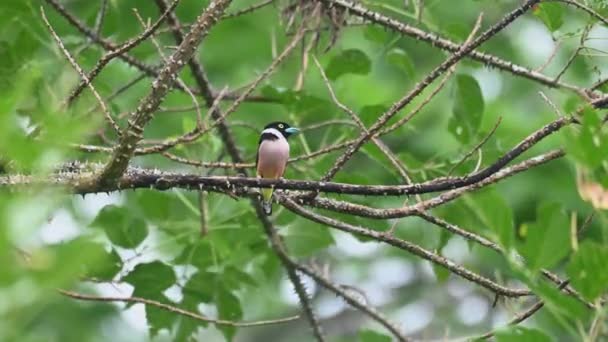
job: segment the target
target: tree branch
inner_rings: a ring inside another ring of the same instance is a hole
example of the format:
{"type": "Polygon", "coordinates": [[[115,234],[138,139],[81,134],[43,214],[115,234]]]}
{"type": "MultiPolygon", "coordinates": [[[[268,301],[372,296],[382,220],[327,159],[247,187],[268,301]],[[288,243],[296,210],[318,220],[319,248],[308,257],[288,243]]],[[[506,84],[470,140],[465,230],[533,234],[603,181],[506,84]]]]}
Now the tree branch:
{"type": "Polygon", "coordinates": [[[117,133],[120,134],[120,128],[112,117],[110,112],[107,106],[101,96],[90,82],[89,76],[86,75],[84,71],[76,61],[64,45],[60,38],[55,31],[48,20],[45,13],[43,7],[40,7],[41,13],[43,21],[54,39],[62,52],[73,67],[92,92],[102,110],[106,119],[117,133]]]}
{"type": "Polygon", "coordinates": [[[150,93],[141,100],[136,110],[130,114],[127,127],[120,138],[118,146],[114,149],[111,159],[96,180],[102,185],[116,184],[126,169],[138,143],[142,138],[144,126],[152,119],[154,111],[159,107],[175,80],[177,74],[192,57],[202,39],[207,35],[210,29],[217,21],[232,0],[213,0],[205,11],[198,17],[190,32],[185,36],[184,40],[162,68],[158,76],[153,83],[150,93]]]}
{"type": "Polygon", "coordinates": [[[333,292],[338,296],[344,299],[350,305],[368,315],[382,325],[396,337],[398,341],[405,342],[410,340],[405,335],[398,325],[392,322],[381,313],[371,306],[361,302],[358,298],[338,286],[310,267],[296,263],[290,260],[293,266],[303,273],[309,276],[322,286],[333,292]]]}
{"type": "Polygon", "coordinates": [[[509,176],[525,171],[533,167],[564,156],[563,150],[554,150],[554,151],[532,158],[508,168],[503,169],[491,176],[479,182],[460,188],[443,193],[437,196],[415,204],[399,208],[379,209],[363,205],[320,197],[313,200],[306,200],[304,203],[315,207],[353,215],[377,219],[383,219],[400,218],[415,215],[421,212],[437,207],[455,199],[470,191],[475,190],[494,183],[509,176]]]}
{"type": "Polygon", "coordinates": [[[321,215],[313,212],[302,207],[297,204],[293,200],[283,196],[280,201],[286,208],[298,215],[314,222],[346,232],[371,238],[375,240],[384,242],[390,245],[406,251],[440,266],[461,277],[486,288],[497,294],[509,297],[518,297],[531,295],[531,291],[524,289],[516,289],[508,288],[496,283],[491,280],[469,270],[444,257],[427,250],[415,244],[372,229],[354,225],[321,215]]]}
{"type": "MultiPolygon", "coordinates": [[[[250,195],[249,188],[269,188],[345,194],[375,196],[396,196],[427,193],[460,188],[417,204],[417,208],[381,209],[373,209],[358,205],[324,199],[320,199],[308,203],[328,209],[348,212],[354,214],[376,218],[393,218],[406,216],[417,210],[425,210],[446,202],[459,196],[464,192],[490,184],[508,176],[561,157],[565,154],[561,149],[533,158],[506,169],[502,169],[495,164],[469,177],[441,178],[425,182],[406,185],[362,185],[342,183],[279,179],[278,180],[258,178],[215,176],[203,176],[129,167],[117,184],[104,185],[89,182],[89,177],[100,169],[99,164],[80,164],[74,172],[61,172],[45,177],[40,177],[16,174],[0,176],[0,187],[13,188],[21,188],[32,185],[57,186],[64,187],[73,193],[84,194],[143,188],[151,188],[162,190],[173,188],[214,191],[216,192],[235,191],[243,195],[250,195]],[[463,181],[486,170],[497,169],[481,180],[463,181]],[[336,205],[336,203],[346,203],[343,205],[336,205]]],[[[209,167],[218,167],[210,164],[209,167]]]]}
{"type": "MultiPolygon", "coordinates": [[[[329,5],[345,9],[351,14],[359,17],[392,30],[428,43],[443,50],[455,53],[461,48],[461,45],[447,39],[411,26],[371,10],[359,4],[346,0],[321,0],[329,5]]],[[[579,94],[585,93],[583,88],[561,82],[556,82],[553,78],[519,65],[492,55],[475,50],[472,50],[467,56],[472,59],[482,63],[499,69],[540,83],[552,87],[557,87],[567,89],[579,94]]]]}
{"type": "Polygon", "coordinates": [[[301,306],[310,325],[317,341],[322,342],[326,340],[320,324],[316,316],[313,311],[310,299],[302,282],[300,277],[297,273],[294,264],[289,257],[282,241],[276,230],[263,209],[260,201],[256,198],[252,199],[252,204],[268,238],[272,248],[280,260],[287,272],[289,278],[299,298],[301,306]]]}
{"type": "Polygon", "coordinates": [[[485,31],[477,38],[468,43],[458,47],[458,50],[442,63],[434,69],[421,81],[406,95],[391,106],[389,110],[381,115],[379,119],[370,127],[367,133],[361,135],[353,146],[349,147],[345,153],[339,158],[336,161],[329,171],[322,177],[322,181],[327,181],[333,178],[336,174],[354,154],[365,143],[377,132],[396,114],[422,92],[425,88],[474,49],[482,44],[506,27],[516,19],[522,15],[540,0],[526,0],[524,3],[505,16],[497,23],[485,31]]]}
{"type": "Polygon", "coordinates": [[[170,7],[157,19],[155,23],[146,29],[141,34],[116,48],[116,49],[108,52],[99,60],[95,66],[70,94],[66,102],[70,104],[77,98],[85,87],[90,85],[90,84],[94,79],[111,60],[126,53],[140,44],[151,36],[160,26],[170,12],[174,10],[180,0],[174,0],[170,7]]]}
{"type": "Polygon", "coordinates": [[[59,289],[58,292],[65,296],[79,300],[86,301],[111,302],[138,303],[156,307],[169,312],[180,315],[199,321],[219,325],[237,327],[252,327],[285,323],[297,320],[301,317],[298,316],[293,316],[284,318],[260,321],[242,322],[238,322],[211,318],[203,316],[197,313],[185,310],[178,307],[149,299],[137,297],[113,297],[92,295],[84,294],[66,290],[59,289]]]}

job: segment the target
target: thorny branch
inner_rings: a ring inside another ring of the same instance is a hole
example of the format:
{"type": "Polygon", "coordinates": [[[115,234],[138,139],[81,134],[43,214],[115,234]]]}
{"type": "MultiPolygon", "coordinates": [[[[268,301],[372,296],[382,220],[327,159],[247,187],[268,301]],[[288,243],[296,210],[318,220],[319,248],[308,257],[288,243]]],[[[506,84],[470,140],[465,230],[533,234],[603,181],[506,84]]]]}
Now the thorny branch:
{"type": "Polygon", "coordinates": [[[282,204],[295,213],[312,221],[353,234],[368,237],[378,241],[384,242],[390,245],[398,248],[443,267],[455,274],[480,285],[498,294],[510,297],[531,296],[531,292],[526,289],[514,289],[505,287],[489,279],[467,269],[444,257],[423,248],[413,243],[383,233],[373,229],[354,225],[325,216],[315,213],[300,206],[292,200],[288,198],[282,198],[282,204]]]}
{"type": "Polygon", "coordinates": [[[123,44],[114,50],[108,52],[99,60],[95,66],[72,92],[67,101],[69,103],[73,102],[80,94],[83,89],[90,84],[106,65],[113,59],[126,53],[153,35],[155,31],[159,28],[163,21],[167,16],[177,5],[179,0],[174,0],[170,7],[161,16],[157,21],[138,36],[123,44]]]}
{"type": "MultiPolygon", "coordinates": [[[[331,6],[336,6],[348,10],[351,15],[354,15],[400,33],[431,44],[441,49],[455,53],[463,46],[433,33],[426,32],[422,30],[368,9],[361,5],[347,0],[321,0],[331,6]]],[[[553,78],[500,58],[477,50],[471,50],[467,57],[482,63],[516,75],[539,82],[550,87],[557,87],[570,90],[580,95],[586,92],[579,87],[561,82],[556,82],[553,78]]]]}
{"type": "Polygon", "coordinates": [[[96,181],[102,184],[111,184],[116,182],[125,171],[139,141],[143,138],[142,134],[145,126],[152,118],[154,113],[158,108],[169,91],[178,73],[192,57],[202,39],[207,35],[210,29],[218,20],[231,1],[227,0],[217,0],[210,3],[206,10],[199,16],[189,32],[177,49],[169,58],[169,62],[164,65],[153,83],[150,93],[141,100],[136,110],[129,115],[128,126],[121,136],[117,147],[115,147],[110,160],[96,181]]]}
{"type": "Polygon", "coordinates": [[[86,86],[88,86],[96,99],[103,112],[105,117],[112,127],[116,132],[120,133],[120,128],[112,117],[110,112],[107,106],[101,96],[94,87],[91,83],[90,75],[88,76],[86,75],[80,66],[66,48],[60,38],[54,30],[47,18],[44,10],[41,6],[41,13],[43,21],[61,50],[63,52],[67,59],[81,77],[83,82],[86,82],[86,86]]]}
{"type": "Polygon", "coordinates": [[[322,178],[323,181],[327,181],[333,178],[336,174],[359,149],[365,143],[377,132],[395,115],[405,106],[411,102],[416,97],[435,80],[477,47],[498,33],[516,19],[522,15],[540,0],[528,0],[504,17],[497,23],[485,31],[477,38],[461,46],[447,59],[428,74],[422,81],[418,82],[410,92],[392,105],[390,109],[382,114],[368,130],[368,131],[360,136],[355,144],[349,148],[340,158],[338,158],[332,167],[322,178]]]}
{"type": "MultiPolygon", "coordinates": [[[[224,119],[240,105],[250,93],[277,68],[280,63],[282,63],[303,37],[304,26],[302,26],[298,33],[286,47],[283,51],[260,76],[250,84],[247,90],[232,103],[231,107],[223,113],[216,109],[211,109],[211,116],[215,121],[212,127],[216,125],[219,127],[220,136],[234,163],[242,163],[243,160],[238,149],[234,138],[229,128],[224,119]]],[[[252,198],[252,205],[260,221],[271,241],[271,245],[282,262],[295,289],[298,295],[307,320],[312,328],[315,338],[320,342],[324,342],[324,337],[319,323],[312,309],[310,301],[299,276],[293,267],[288,263],[285,255],[281,246],[273,237],[274,226],[266,216],[262,209],[261,204],[257,198],[252,198]]],[[[204,96],[208,106],[216,101],[210,91],[210,85],[206,77],[202,66],[194,59],[190,59],[189,63],[190,69],[201,91],[204,96]]],[[[173,14],[168,17],[173,27],[173,33],[175,38],[178,43],[184,39],[183,34],[180,29],[180,24],[176,16],[173,14]]],[[[156,0],[158,7],[163,11],[166,7],[165,0],[156,0]]],[[[241,168],[240,170],[245,176],[247,173],[245,169],[241,168]]]]}

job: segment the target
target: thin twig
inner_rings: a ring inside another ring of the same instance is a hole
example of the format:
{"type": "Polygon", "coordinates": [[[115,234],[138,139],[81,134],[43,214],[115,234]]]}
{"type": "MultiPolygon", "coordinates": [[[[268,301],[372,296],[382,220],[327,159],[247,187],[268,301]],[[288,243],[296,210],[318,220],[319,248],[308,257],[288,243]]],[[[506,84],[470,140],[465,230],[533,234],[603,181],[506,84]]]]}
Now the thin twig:
{"type": "Polygon", "coordinates": [[[575,7],[587,13],[592,17],[600,21],[605,25],[608,25],[608,19],[602,15],[586,5],[574,0],[546,0],[544,1],[559,2],[564,3],[571,6],[575,7]]]}
{"type": "Polygon", "coordinates": [[[220,114],[217,107],[210,111],[210,115],[214,118],[213,122],[205,127],[197,127],[191,132],[177,138],[171,138],[161,144],[141,148],[134,152],[141,154],[147,154],[164,152],[179,144],[186,144],[195,141],[201,136],[209,132],[215,127],[221,125],[229,114],[233,113],[240,105],[257,87],[262,81],[269,77],[286,58],[297,45],[303,37],[303,30],[300,30],[300,34],[296,35],[292,40],[285,48],[280,55],[271,62],[270,66],[253,81],[244,92],[243,91],[224,112],[220,114]],[[212,113],[219,113],[215,115],[212,113]]]}
{"type": "MultiPolygon", "coordinates": [[[[516,325],[522,322],[533,315],[537,312],[544,306],[544,302],[541,300],[539,300],[528,309],[514,316],[513,318],[507,325],[511,326],[516,325]]],[[[494,330],[473,339],[474,340],[483,339],[487,339],[495,335],[495,331],[494,330]]],[[[564,280],[558,287],[560,290],[567,286],[569,282],[564,280]]]]}
{"type": "MultiPolygon", "coordinates": [[[[301,200],[304,203],[319,208],[364,217],[378,219],[385,219],[400,218],[414,215],[445,204],[458,198],[467,193],[495,183],[505,178],[527,170],[564,156],[565,154],[563,150],[555,150],[544,154],[534,157],[512,166],[502,169],[491,176],[483,180],[461,188],[445,192],[437,196],[412,205],[398,208],[386,208],[380,209],[354,203],[319,197],[312,199],[301,200]]],[[[280,186],[274,185],[277,189],[280,186]]]]}
{"type": "MultiPolygon", "coordinates": [[[[368,133],[367,129],[364,124],[355,112],[351,109],[339,101],[335,93],[331,84],[317,58],[313,56],[313,59],[327,88],[331,98],[335,105],[348,115],[351,119],[360,129],[364,133],[368,133]]],[[[412,183],[410,176],[409,176],[405,167],[399,160],[395,154],[377,137],[371,137],[372,141],[385,155],[397,170],[400,175],[404,180],[406,184],[412,183]]]]}
{"type": "Polygon", "coordinates": [[[562,117],[564,116],[560,109],[557,106],[544,92],[540,91],[539,90],[539,94],[544,101],[552,108],[554,112],[558,117],[562,117]]]}
{"type": "Polygon", "coordinates": [[[322,328],[316,316],[313,311],[311,301],[301,280],[301,278],[296,271],[295,263],[290,258],[287,253],[285,246],[272,223],[269,219],[264,210],[259,199],[253,198],[252,204],[268,238],[272,248],[286,270],[289,278],[299,298],[303,310],[310,326],[312,327],[315,338],[318,342],[325,342],[325,337],[322,328]]]}
{"type": "Polygon", "coordinates": [[[585,50],[585,43],[587,39],[589,33],[592,27],[592,25],[587,25],[583,31],[581,35],[579,46],[577,47],[573,53],[559,73],[555,76],[555,81],[557,82],[565,73],[570,67],[579,54],[584,48],[585,50]]]}
{"type": "Polygon", "coordinates": [[[492,137],[495,132],[500,124],[503,117],[499,117],[496,123],[490,132],[476,145],[455,164],[450,169],[447,174],[448,176],[452,175],[455,170],[460,166],[478,150],[484,145],[486,144],[488,140],[492,137]]]}
{"type": "MultiPolygon", "coordinates": [[[[144,74],[140,74],[122,86],[112,92],[112,94],[108,95],[105,100],[109,102],[113,100],[115,98],[119,96],[130,89],[132,87],[145,78],[147,76],[144,74]]],[[[89,115],[99,108],[99,104],[96,104],[96,105],[90,108],[85,114],[89,115]]],[[[121,116],[118,117],[121,118],[121,116]]]]}
{"type": "MultiPolygon", "coordinates": [[[[452,233],[460,236],[468,240],[495,251],[504,255],[505,253],[503,249],[497,244],[485,238],[435,216],[425,213],[420,212],[415,215],[436,226],[444,229],[452,233]]],[[[565,286],[563,289],[569,294],[571,295],[591,309],[595,309],[592,303],[587,302],[576,290],[569,286],[565,286]]],[[[547,269],[541,269],[541,272],[545,278],[558,285],[558,286],[562,284],[564,280],[560,278],[547,269]]]]}
{"type": "Polygon", "coordinates": [[[227,13],[223,15],[222,19],[234,18],[237,17],[248,14],[272,4],[275,0],[264,0],[257,4],[251,5],[251,6],[244,9],[242,9],[233,13],[227,13]]]}
{"type": "Polygon", "coordinates": [[[152,88],[148,95],[142,99],[136,110],[132,112],[128,121],[128,126],[120,138],[118,146],[114,150],[111,159],[98,177],[97,182],[104,184],[116,183],[124,172],[139,142],[143,137],[144,126],[152,119],[154,111],[159,107],[168,92],[178,73],[192,56],[198,47],[201,40],[206,36],[210,29],[217,21],[225,9],[230,4],[231,0],[214,0],[197,19],[191,30],[170,58],[170,62],[164,65],[157,78],[152,84],[152,88]]]}
{"type": "MultiPolygon", "coordinates": [[[[458,50],[442,63],[425,76],[423,80],[417,83],[411,91],[399,100],[393,104],[389,110],[382,114],[380,118],[371,126],[367,134],[363,134],[358,138],[357,143],[347,149],[347,150],[333,165],[322,178],[323,181],[327,181],[333,178],[335,175],[358,150],[364,144],[390,120],[395,115],[406,105],[408,104],[435,80],[443,74],[473,50],[495,35],[515,20],[522,15],[540,0],[528,0],[505,16],[497,23],[485,31],[477,38],[466,44],[461,45],[458,50]]],[[[477,20],[482,20],[480,16],[477,20]]]]}
{"type": "Polygon", "coordinates": [[[110,2],[107,0],[102,0],[100,6],[100,8],[96,17],[94,28],[95,32],[98,34],[100,34],[102,30],[103,24],[104,21],[106,16],[108,4],[110,2]]]}
{"type": "Polygon", "coordinates": [[[394,335],[397,340],[402,342],[411,341],[405,335],[401,328],[397,324],[392,322],[385,316],[370,305],[365,303],[364,303],[341,286],[336,285],[320,273],[313,269],[304,265],[291,261],[293,266],[303,273],[309,276],[322,286],[333,292],[338,296],[342,298],[349,304],[372,318],[382,325],[394,335]]]}
{"type": "MultiPolygon", "coordinates": [[[[461,49],[461,45],[437,35],[406,24],[395,19],[390,18],[378,12],[373,11],[357,3],[347,0],[321,0],[324,2],[346,10],[352,15],[356,16],[371,22],[400,33],[428,43],[435,47],[454,53],[461,49]]],[[[540,73],[532,71],[525,67],[489,54],[474,50],[467,55],[467,57],[484,64],[540,83],[552,87],[558,87],[570,90],[580,95],[584,94],[584,90],[579,87],[561,82],[555,82],[552,78],[540,73]]]]}
{"type": "Polygon", "coordinates": [[[40,9],[42,18],[46,26],[50,32],[60,49],[74,69],[75,69],[80,76],[87,84],[87,85],[93,94],[102,110],[106,119],[110,124],[116,132],[116,133],[120,135],[121,129],[112,117],[110,112],[107,106],[102,98],[93,85],[89,81],[88,77],[78,63],[74,59],[61,40],[49,22],[47,18],[43,7],[41,5],[40,9]]]}
{"type": "Polygon", "coordinates": [[[557,55],[562,44],[561,40],[557,42],[553,48],[552,52],[545,62],[540,66],[536,69],[534,71],[539,73],[543,71],[544,71],[545,68],[549,66],[549,65],[554,59],[557,55]]]}
{"type": "Polygon", "coordinates": [[[139,303],[155,307],[176,314],[180,315],[199,321],[223,326],[242,327],[249,327],[270,325],[291,322],[299,319],[299,316],[293,316],[284,318],[268,320],[245,322],[238,322],[226,320],[209,318],[193,312],[182,309],[178,307],[153,300],[137,297],[117,297],[90,295],[61,289],[58,290],[61,294],[71,298],[86,301],[112,302],[135,303],[139,303]]]}
{"type": "Polygon", "coordinates": [[[144,30],[141,34],[118,47],[108,52],[99,60],[95,66],[71,93],[66,101],[69,105],[77,98],[85,87],[89,86],[92,81],[96,78],[107,64],[116,57],[123,55],[149,38],[162,23],[167,16],[178,4],[179,0],[174,0],[169,9],[159,17],[155,23],[144,30]]]}
{"type": "Polygon", "coordinates": [[[450,260],[444,257],[423,248],[413,243],[373,229],[354,225],[318,214],[304,208],[288,198],[283,196],[280,200],[281,204],[291,211],[309,220],[353,234],[367,237],[375,240],[384,242],[392,246],[406,251],[410,253],[447,269],[452,273],[501,295],[512,297],[528,296],[532,293],[526,289],[514,289],[505,287],[466,268],[457,264],[450,260]]]}
{"type": "MultiPolygon", "coordinates": [[[[119,46],[97,34],[94,30],[88,27],[61,4],[56,0],[44,0],[48,3],[62,16],[81,33],[107,51],[113,51],[119,48],[119,46]]],[[[135,67],[149,77],[156,78],[159,76],[158,67],[145,64],[136,58],[126,53],[122,53],[118,57],[129,65],[135,67]]],[[[182,90],[176,82],[171,85],[175,86],[182,90]]]]}

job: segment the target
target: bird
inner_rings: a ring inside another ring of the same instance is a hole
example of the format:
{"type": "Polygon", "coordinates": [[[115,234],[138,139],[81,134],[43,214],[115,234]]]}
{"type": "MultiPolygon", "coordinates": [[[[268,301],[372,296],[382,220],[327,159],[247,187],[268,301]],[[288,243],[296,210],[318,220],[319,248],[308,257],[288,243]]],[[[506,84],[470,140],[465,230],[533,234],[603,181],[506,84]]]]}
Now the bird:
{"type": "MultiPolygon", "coordinates": [[[[268,179],[278,179],[283,177],[289,157],[290,147],[287,139],[292,135],[301,131],[298,128],[292,127],[287,123],[278,121],[267,124],[262,131],[259,139],[256,160],[257,177],[268,179]]],[[[272,215],[272,200],[273,188],[262,188],[262,206],[266,215],[272,215]]]]}

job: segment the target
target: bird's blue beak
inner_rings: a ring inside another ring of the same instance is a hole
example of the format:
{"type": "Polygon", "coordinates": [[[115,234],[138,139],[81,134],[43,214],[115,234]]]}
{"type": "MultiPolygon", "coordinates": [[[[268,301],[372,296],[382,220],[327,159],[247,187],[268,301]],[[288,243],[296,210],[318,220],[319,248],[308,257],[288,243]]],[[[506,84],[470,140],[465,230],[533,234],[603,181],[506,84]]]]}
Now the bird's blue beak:
{"type": "Polygon", "coordinates": [[[285,128],[285,132],[289,134],[295,134],[300,132],[299,128],[291,127],[286,129],[285,128]]]}

